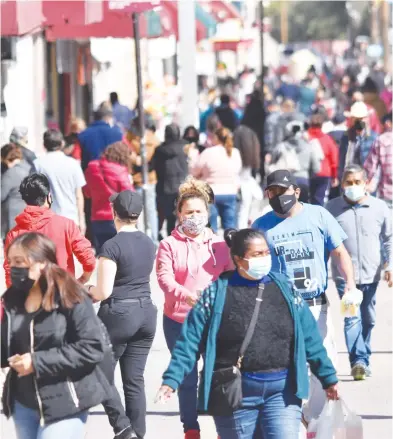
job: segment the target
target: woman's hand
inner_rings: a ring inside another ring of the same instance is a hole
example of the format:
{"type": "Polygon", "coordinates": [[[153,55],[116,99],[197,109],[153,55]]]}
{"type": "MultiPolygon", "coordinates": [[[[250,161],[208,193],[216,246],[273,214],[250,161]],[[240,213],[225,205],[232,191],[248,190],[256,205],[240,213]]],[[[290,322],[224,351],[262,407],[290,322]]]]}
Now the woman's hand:
{"type": "Polygon", "coordinates": [[[198,302],[199,298],[198,296],[193,296],[189,295],[191,296],[187,296],[185,300],[188,305],[192,307],[194,307],[197,302],[198,302]]]}
{"type": "Polygon", "coordinates": [[[172,396],[174,392],[174,390],[170,387],[166,385],[162,385],[159,390],[157,394],[154,402],[156,403],[163,402],[161,403],[166,403],[172,396]]]}
{"type": "Polygon", "coordinates": [[[337,400],[339,399],[338,384],[333,384],[335,385],[332,385],[326,389],[325,388],[326,395],[328,400],[337,400]]]}
{"type": "Polygon", "coordinates": [[[11,368],[12,368],[17,372],[19,377],[21,377],[29,375],[35,372],[34,371],[32,360],[32,357],[30,353],[28,353],[21,355],[17,354],[9,358],[8,359],[9,364],[11,368]]]}

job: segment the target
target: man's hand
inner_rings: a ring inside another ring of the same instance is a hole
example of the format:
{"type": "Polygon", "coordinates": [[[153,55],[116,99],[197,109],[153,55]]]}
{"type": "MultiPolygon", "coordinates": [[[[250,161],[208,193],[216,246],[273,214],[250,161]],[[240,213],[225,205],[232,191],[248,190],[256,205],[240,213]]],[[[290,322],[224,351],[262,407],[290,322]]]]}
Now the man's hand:
{"type": "Polygon", "coordinates": [[[272,155],[268,153],[265,156],[265,162],[266,164],[270,164],[272,160],[272,155]]]}
{"type": "Polygon", "coordinates": [[[93,273],[94,272],[83,272],[83,273],[79,279],[78,278],[78,282],[82,284],[86,284],[90,279],[93,273]]]}
{"type": "Polygon", "coordinates": [[[33,373],[34,371],[32,360],[32,357],[30,353],[28,353],[21,355],[17,354],[7,359],[11,368],[13,368],[17,373],[19,377],[21,377],[29,375],[33,373]]]}
{"type": "Polygon", "coordinates": [[[384,280],[388,283],[388,287],[391,288],[392,288],[393,284],[393,279],[392,272],[388,270],[385,271],[384,280]]]}
{"type": "Polygon", "coordinates": [[[338,178],[335,178],[332,180],[331,187],[334,188],[338,187],[340,183],[338,178]]]}
{"type": "Polygon", "coordinates": [[[333,384],[335,385],[332,385],[326,389],[325,388],[326,395],[328,400],[337,400],[339,399],[338,384],[333,384]]]}
{"type": "Polygon", "coordinates": [[[165,403],[170,399],[174,392],[174,390],[168,386],[166,385],[162,385],[159,390],[157,394],[154,402],[157,403],[165,403]]]}

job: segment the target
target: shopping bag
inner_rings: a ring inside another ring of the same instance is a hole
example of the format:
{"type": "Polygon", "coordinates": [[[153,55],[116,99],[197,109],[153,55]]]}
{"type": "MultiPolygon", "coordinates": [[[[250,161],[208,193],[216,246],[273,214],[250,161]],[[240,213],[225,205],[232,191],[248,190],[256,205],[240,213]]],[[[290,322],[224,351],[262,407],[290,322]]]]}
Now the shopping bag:
{"type": "Polygon", "coordinates": [[[354,317],[358,315],[359,308],[362,302],[363,298],[363,293],[359,290],[354,288],[344,294],[341,300],[341,312],[344,317],[354,317]]]}
{"type": "Polygon", "coordinates": [[[331,400],[327,401],[319,418],[318,419],[315,439],[346,439],[345,425],[344,414],[343,408],[340,400],[336,401],[331,400]]]}
{"type": "Polygon", "coordinates": [[[362,420],[360,416],[350,410],[344,401],[341,399],[341,403],[344,409],[345,415],[345,419],[346,439],[363,439],[363,431],[362,420]]]}

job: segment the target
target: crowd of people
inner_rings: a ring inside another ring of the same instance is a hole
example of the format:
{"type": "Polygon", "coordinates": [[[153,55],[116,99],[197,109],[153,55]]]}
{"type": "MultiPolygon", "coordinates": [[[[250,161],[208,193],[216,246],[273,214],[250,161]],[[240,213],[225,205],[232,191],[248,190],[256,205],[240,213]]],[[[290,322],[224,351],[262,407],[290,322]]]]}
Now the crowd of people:
{"type": "Polygon", "coordinates": [[[306,426],[320,415],[326,401],[340,398],[337,374],[337,350],[327,291],[329,266],[340,297],[358,288],[364,296],[357,316],[345,318],[344,330],[352,376],[358,382],[371,376],[371,334],[376,322],[376,293],[381,277],[392,287],[392,161],[391,84],[386,80],[382,85],[371,72],[362,85],[349,75],[329,84],[312,67],[299,85],[286,75],[276,82],[267,74],[263,90],[258,80],[241,109],[227,87],[216,103],[216,93],[210,92],[211,104],[201,113],[200,130],[190,125],[183,132],[175,122],[167,126],[161,143],[152,117],[146,112],[143,134],[138,113],[121,104],[116,93],[98,107],[91,125],[75,118],[65,138],[59,130],[47,129],[42,138],[47,153],[38,158],[28,147],[28,131],[23,127],[14,128],[9,144],[2,146],[2,233],[7,290],[2,297],[1,367],[9,369],[3,397],[4,412],[13,418],[19,439],[83,438],[89,408],[102,403],[116,439],[145,438],[146,432],[145,366],[155,336],[158,311],[151,298],[150,280],[154,271],[165,299],[163,329],[171,359],[156,399],[163,402],[177,392],[185,439],[200,439],[199,412],[213,415],[219,439],[298,439],[301,422],[306,426]],[[118,362],[121,370],[125,407],[112,379],[118,362]],[[146,146],[147,182],[143,176],[141,142],[146,146]],[[75,259],[82,267],[83,274],[75,280],[75,259]],[[205,368],[198,380],[198,361],[202,357],[205,368]],[[95,269],[97,273],[96,285],[88,284],[95,269]],[[99,302],[98,316],[94,311],[93,302],[99,302]],[[252,217],[256,203],[259,213],[252,217]]]}

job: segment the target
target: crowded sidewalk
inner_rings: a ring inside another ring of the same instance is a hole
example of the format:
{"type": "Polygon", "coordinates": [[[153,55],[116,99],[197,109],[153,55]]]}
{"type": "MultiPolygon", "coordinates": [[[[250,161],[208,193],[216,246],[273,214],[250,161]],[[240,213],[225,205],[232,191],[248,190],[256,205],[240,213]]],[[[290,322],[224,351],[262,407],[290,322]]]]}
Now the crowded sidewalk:
{"type": "MultiPolygon", "coordinates": [[[[343,320],[340,314],[338,298],[334,284],[330,282],[328,294],[332,303],[334,323],[339,357],[339,364],[338,373],[342,395],[349,407],[363,418],[364,439],[390,439],[393,433],[392,416],[392,378],[391,371],[393,366],[392,347],[392,313],[393,299],[390,290],[385,283],[381,281],[377,296],[377,324],[373,333],[373,355],[372,360],[373,376],[365,381],[354,382],[350,374],[350,370],[343,332],[343,320]]],[[[147,403],[147,432],[146,439],[156,439],[160,437],[170,437],[174,439],[180,439],[182,435],[182,430],[179,418],[177,398],[173,398],[165,405],[154,403],[155,396],[162,380],[162,375],[169,361],[169,355],[162,329],[163,295],[158,286],[154,271],[151,277],[152,296],[159,309],[157,331],[153,346],[149,356],[145,376],[147,403]]],[[[92,410],[89,418],[86,439],[92,439],[112,437],[112,431],[102,407],[97,407],[92,410]]],[[[208,416],[200,417],[202,436],[206,439],[215,439],[217,436],[212,418],[208,416]]],[[[0,438],[15,439],[12,422],[7,422],[2,415],[0,438]]],[[[121,386],[120,375],[118,369],[116,377],[118,387],[121,386]]],[[[306,437],[303,431],[302,439],[306,437]]]]}

